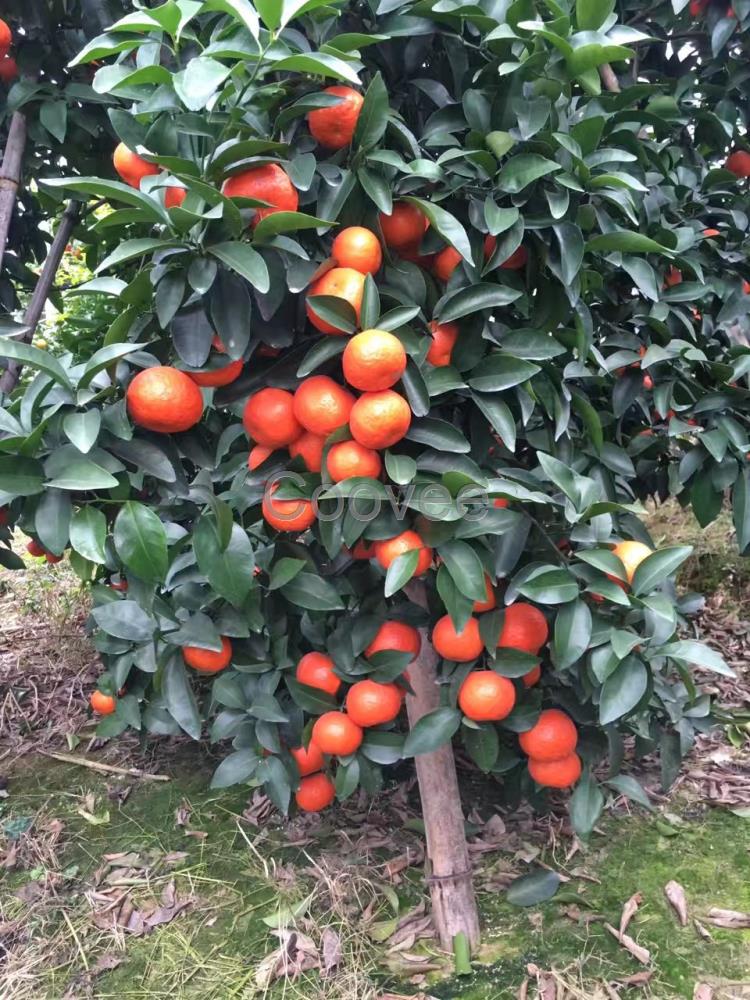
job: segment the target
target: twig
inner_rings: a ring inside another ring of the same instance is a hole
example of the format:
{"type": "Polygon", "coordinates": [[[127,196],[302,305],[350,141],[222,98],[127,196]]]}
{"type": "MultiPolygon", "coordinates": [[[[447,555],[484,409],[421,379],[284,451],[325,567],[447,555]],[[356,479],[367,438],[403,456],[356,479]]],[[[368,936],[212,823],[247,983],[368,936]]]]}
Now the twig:
{"type": "Polygon", "coordinates": [[[166,775],[149,773],[136,768],[127,768],[106,764],[102,762],[88,760],[74,755],[43,750],[37,751],[46,756],[64,762],[82,766],[105,773],[109,773],[155,781],[171,781],[170,777],[166,775]]]}
{"type": "Polygon", "coordinates": [[[620,93],[621,91],[619,80],[609,64],[604,64],[599,67],[599,73],[606,90],[607,90],[613,93],[620,93]]]}
{"type": "Polygon", "coordinates": [[[70,931],[79,953],[86,972],[90,971],[89,963],[78,936],[64,908],[61,911],[64,919],[70,931]]]}

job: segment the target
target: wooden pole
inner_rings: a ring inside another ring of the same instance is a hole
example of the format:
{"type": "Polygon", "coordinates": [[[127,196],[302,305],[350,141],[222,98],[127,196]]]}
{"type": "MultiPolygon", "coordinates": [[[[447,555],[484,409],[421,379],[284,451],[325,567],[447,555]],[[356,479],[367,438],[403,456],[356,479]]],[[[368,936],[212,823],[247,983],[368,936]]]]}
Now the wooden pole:
{"type": "MultiPolygon", "coordinates": [[[[28,343],[32,338],[41,317],[52,287],[65,250],[80,214],[81,202],[71,200],[63,213],[57,232],[51,245],[35,288],[24,315],[24,324],[27,328],[19,341],[28,343]]],[[[0,395],[6,396],[14,389],[19,377],[22,366],[19,362],[9,360],[6,370],[0,378],[0,395]]]]}
{"type": "Polygon", "coordinates": [[[2,271],[2,263],[14,210],[21,177],[21,170],[27,135],[26,118],[21,112],[15,112],[11,119],[6,145],[0,170],[0,271],[2,271]]]}
{"type": "MultiPolygon", "coordinates": [[[[449,743],[435,751],[417,756],[415,761],[423,813],[429,869],[427,877],[431,895],[433,919],[442,947],[453,952],[455,936],[463,933],[472,951],[478,947],[480,937],[478,912],[472,882],[472,868],[465,835],[464,820],[452,747],[449,743]]],[[[422,646],[420,654],[409,666],[409,675],[414,694],[407,696],[406,703],[410,727],[414,726],[422,717],[440,707],[440,697],[436,670],[438,657],[429,640],[426,628],[421,630],[422,646]]],[[[413,581],[404,588],[410,600],[426,609],[427,601],[424,583],[413,581]]]]}

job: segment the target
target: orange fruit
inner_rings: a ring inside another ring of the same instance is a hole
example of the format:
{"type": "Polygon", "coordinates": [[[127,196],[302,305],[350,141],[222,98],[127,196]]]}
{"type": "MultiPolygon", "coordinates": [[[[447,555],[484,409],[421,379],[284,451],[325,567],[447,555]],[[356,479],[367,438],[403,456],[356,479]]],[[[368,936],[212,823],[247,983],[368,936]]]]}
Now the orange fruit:
{"type": "Polygon", "coordinates": [[[304,379],[295,391],[293,407],[296,420],[308,431],[326,437],[334,431],[348,422],[355,399],[350,392],[328,376],[318,375],[304,379]]]}
{"type": "Polygon", "coordinates": [[[292,458],[300,457],[309,472],[321,472],[323,451],[326,436],[315,434],[309,431],[305,431],[293,442],[289,446],[289,453],[292,458]]]}
{"type": "Polygon", "coordinates": [[[351,143],[363,102],[363,96],[348,86],[337,85],[326,88],[323,93],[343,98],[336,105],[311,110],[306,117],[311,135],[325,148],[333,150],[341,149],[351,143]]]}
{"type": "Polygon", "coordinates": [[[330,449],[327,456],[327,470],[333,482],[337,483],[353,477],[366,477],[377,479],[382,471],[382,464],[379,454],[375,451],[364,447],[355,441],[350,440],[334,444],[330,449]]]}
{"type": "Polygon", "coordinates": [[[495,498],[493,502],[493,507],[497,509],[505,509],[509,507],[509,500],[506,498],[495,498]]]}
{"type": "Polygon", "coordinates": [[[511,681],[490,670],[476,670],[469,673],[459,689],[458,704],[464,715],[475,721],[499,721],[507,717],[513,709],[516,699],[515,689],[511,681]]]}
{"type": "Polygon", "coordinates": [[[541,665],[538,664],[522,677],[524,687],[528,688],[536,685],[539,681],[541,677],[541,665]]]}
{"type": "Polygon", "coordinates": [[[46,551],[42,545],[35,539],[31,539],[27,544],[26,549],[29,554],[35,557],[40,557],[45,555],[46,551]]]}
{"type": "Polygon", "coordinates": [[[409,202],[398,201],[393,204],[391,214],[380,212],[378,217],[385,244],[390,247],[398,248],[415,247],[421,240],[425,231],[429,227],[429,222],[420,209],[409,202]]]}
{"type": "Polygon", "coordinates": [[[111,589],[120,592],[126,592],[128,589],[128,581],[121,578],[118,582],[111,581],[109,585],[111,589]]]}
{"type": "Polygon", "coordinates": [[[336,695],[340,688],[342,683],[341,679],[334,673],[334,662],[329,655],[318,652],[311,652],[302,656],[297,665],[295,675],[297,681],[307,686],[321,690],[331,695],[336,695]]]}
{"type": "Polygon", "coordinates": [[[743,279],[743,284],[742,289],[744,294],[750,294],[750,281],[744,280],[743,279]]]}
{"type": "Polygon", "coordinates": [[[549,631],[546,619],[540,610],[533,606],[522,602],[518,602],[505,608],[505,616],[502,630],[497,643],[498,648],[511,648],[533,654],[537,654],[548,639],[549,631]]]}
{"type": "Polygon", "coordinates": [[[412,530],[407,530],[392,538],[375,542],[374,546],[375,556],[382,568],[387,570],[395,559],[401,555],[414,549],[420,549],[415,576],[420,576],[427,572],[431,564],[433,553],[431,548],[425,546],[419,534],[412,530]]]}
{"type": "Polygon", "coordinates": [[[408,431],[411,421],[411,410],[406,400],[392,389],[373,392],[365,392],[353,405],[349,419],[349,425],[353,438],[366,447],[376,449],[388,448],[402,439],[408,431]]]}
{"type": "Polygon", "coordinates": [[[448,281],[462,259],[462,255],[452,246],[447,246],[439,253],[436,256],[433,263],[433,274],[444,282],[448,281]]]}
{"type": "Polygon", "coordinates": [[[725,162],[725,168],[733,173],[739,178],[743,178],[750,177],[750,153],[741,150],[731,153],[725,162]]]}
{"type": "Polygon", "coordinates": [[[157,164],[149,163],[136,153],[130,150],[122,141],[115,149],[113,156],[113,165],[120,178],[127,184],[139,190],[141,181],[144,177],[159,174],[161,170],[157,164]]]}
{"type": "Polygon", "coordinates": [[[342,357],[343,375],[349,384],[362,391],[379,391],[391,388],[401,377],[406,367],[407,359],[405,350],[400,340],[390,332],[370,328],[355,335],[348,341],[342,357]]]}
{"type": "Polygon", "coordinates": [[[496,606],[496,599],[491,578],[485,573],[486,597],[482,602],[478,600],[473,603],[473,612],[483,612],[493,610],[496,606]]]}
{"type": "Polygon", "coordinates": [[[530,758],[543,762],[560,760],[573,753],[577,745],[578,737],[576,726],[567,714],[559,709],[548,709],[541,712],[539,719],[531,729],[519,735],[519,742],[522,749],[530,758]]]}
{"type": "Polygon", "coordinates": [[[517,248],[500,266],[501,269],[516,270],[522,269],[528,261],[528,252],[523,245],[517,248]]]}
{"type": "Polygon", "coordinates": [[[471,616],[462,630],[457,632],[450,616],[446,614],[436,622],[432,635],[432,643],[435,649],[441,657],[460,662],[468,662],[480,657],[484,647],[480,634],[478,620],[471,616]]]}
{"type": "Polygon", "coordinates": [[[303,532],[312,526],[316,520],[316,511],[311,500],[304,498],[298,498],[286,500],[280,499],[273,499],[273,494],[279,488],[277,483],[270,492],[265,494],[262,503],[262,514],[267,524],[281,532],[303,532]]]}
{"type": "Polygon", "coordinates": [[[714,237],[719,237],[721,234],[719,230],[712,228],[708,228],[703,231],[703,236],[707,238],[714,237]]]}
{"type": "Polygon", "coordinates": [[[401,690],[393,683],[378,683],[368,678],[354,684],[347,694],[346,707],[349,718],[361,727],[371,727],[392,721],[399,713],[402,702],[401,690]]]}
{"type": "Polygon", "coordinates": [[[174,433],[188,430],[200,421],[203,411],[203,399],[199,388],[186,373],[169,366],[157,366],[142,370],[131,381],[126,392],[127,408],[131,418],[135,424],[159,433],[174,433]]]}
{"type": "Polygon", "coordinates": [[[7,53],[12,43],[12,32],[8,24],[2,19],[0,19],[0,58],[4,57],[7,53]]]}
{"type": "Polygon", "coordinates": [[[108,715],[113,713],[116,709],[116,701],[114,697],[105,694],[96,689],[91,695],[89,701],[90,706],[95,713],[102,715],[108,715]]]}
{"type": "Polygon", "coordinates": [[[402,259],[407,260],[418,265],[426,270],[430,270],[434,262],[435,254],[422,254],[420,251],[420,244],[416,243],[395,248],[402,259]]]}
{"type": "Polygon", "coordinates": [[[561,759],[553,761],[542,761],[535,759],[529,759],[528,766],[529,774],[538,785],[547,787],[563,789],[572,786],[580,777],[582,769],[581,761],[576,753],[572,753],[561,759]]]}
{"type": "Polygon", "coordinates": [[[45,552],[45,559],[48,564],[55,564],[60,562],[64,558],[63,555],[56,555],[49,552],[45,552]]]}
{"type": "Polygon", "coordinates": [[[379,652],[386,651],[409,652],[414,658],[419,654],[421,647],[421,638],[417,629],[405,623],[397,621],[386,621],[381,625],[372,641],[366,648],[364,652],[365,657],[369,658],[379,652]]]}
{"type": "Polygon", "coordinates": [[[273,449],[262,445],[256,445],[251,450],[248,456],[248,467],[250,471],[254,471],[257,468],[273,453],[273,449]]]}
{"type": "Polygon", "coordinates": [[[378,238],[372,231],[360,226],[354,226],[343,229],[335,238],[332,247],[332,256],[338,267],[351,268],[363,274],[374,274],[380,269],[382,262],[382,250],[378,238]]]}
{"type": "Polygon", "coordinates": [[[208,370],[203,372],[188,372],[189,377],[199,386],[204,387],[219,387],[227,385],[235,381],[242,372],[244,362],[241,360],[235,360],[217,369],[208,370]]]}
{"type": "Polygon", "coordinates": [[[9,56],[0,59],[0,79],[4,84],[9,85],[18,77],[19,73],[18,66],[14,58],[9,56]]]}
{"type": "Polygon", "coordinates": [[[315,743],[311,741],[306,749],[305,747],[294,748],[289,751],[291,755],[297,764],[301,778],[319,771],[324,767],[324,758],[322,753],[315,743]]]}
{"type": "Polygon", "coordinates": [[[672,287],[682,282],[683,278],[681,271],[672,265],[665,275],[664,287],[672,287]]]}
{"type": "Polygon", "coordinates": [[[165,208],[181,207],[187,195],[187,191],[184,187],[178,186],[170,186],[166,189],[165,196],[165,208]]]}
{"type": "MultiPolygon", "coordinates": [[[[638,567],[653,551],[650,547],[640,542],[627,540],[619,543],[613,547],[612,551],[620,560],[625,568],[628,583],[632,583],[635,572],[638,567]]],[[[622,581],[618,581],[617,578],[609,577],[611,578],[622,585],[622,581]]]]}
{"type": "Polygon", "coordinates": [[[287,446],[299,437],[303,430],[294,414],[294,396],[286,390],[271,387],[267,387],[250,396],[243,411],[243,423],[248,436],[258,444],[274,449],[287,446]]]}
{"type": "Polygon", "coordinates": [[[374,548],[374,543],[363,540],[359,540],[351,551],[351,557],[356,560],[369,560],[375,557],[374,548]]]}
{"type": "Polygon", "coordinates": [[[442,324],[432,321],[429,326],[431,332],[432,342],[426,356],[426,360],[434,366],[448,366],[451,362],[452,350],[458,337],[459,329],[456,323],[451,322],[442,324]]]}
{"type": "Polygon", "coordinates": [[[654,386],[653,378],[650,375],[646,374],[643,378],[642,384],[644,389],[648,391],[652,390],[654,386]]]}
{"type": "Polygon", "coordinates": [[[222,193],[227,197],[247,197],[268,202],[271,207],[255,209],[252,225],[256,224],[264,218],[279,211],[297,212],[299,199],[297,190],[282,167],[275,163],[268,163],[233,175],[224,182],[222,193]]]}
{"type": "Polygon", "coordinates": [[[322,773],[316,773],[302,778],[300,785],[295,795],[295,801],[300,809],[307,812],[318,812],[330,805],[335,799],[335,786],[329,777],[322,773]]]}
{"type": "Polygon", "coordinates": [[[361,727],[342,712],[335,711],[326,712],[316,720],[312,730],[312,738],[323,753],[340,756],[346,756],[355,752],[361,744],[363,739],[363,732],[361,727]]]}
{"type": "Polygon", "coordinates": [[[232,644],[228,637],[221,636],[222,649],[217,651],[191,646],[182,647],[183,658],[186,664],[198,672],[206,674],[215,674],[226,668],[232,660],[232,644]]]}
{"type": "MultiPolygon", "coordinates": [[[[344,299],[351,305],[355,312],[357,325],[359,322],[365,277],[361,272],[349,267],[335,267],[324,274],[308,288],[308,297],[321,295],[332,296],[344,299]]],[[[316,329],[327,334],[341,334],[345,332],[316,315],[308,303],[306,310],[309,321],[316,329]]]]}

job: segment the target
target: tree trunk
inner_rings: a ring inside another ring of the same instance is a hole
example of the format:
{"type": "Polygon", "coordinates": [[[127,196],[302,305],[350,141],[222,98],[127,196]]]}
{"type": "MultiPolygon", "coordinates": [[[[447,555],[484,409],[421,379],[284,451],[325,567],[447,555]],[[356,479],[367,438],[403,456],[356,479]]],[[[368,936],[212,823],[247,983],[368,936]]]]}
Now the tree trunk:
{"type": "MultiPolygon", "coordinates": [[[[479,917],[473,888],[471,863],[465,836],[464,820],[452,747],[449,743],[435,751],[415,757],[426,837],[428,871],[427,878],[431,894],[433,918],[443,949],[453,950],[455,936],[463,932],[471,949],[475,950],[479,943],[479,917]]],[[[409,675],[414,694],[407,696],[406,703],[410,726],[441,705],[436,668],[438,658],[429,640],[426,629],[421,629],[422,647],[420,654],[409,666],[409,675]]],[[[404,588],[410,600],[423,607],[427,606],[424,584],[414,581],[404,588]]]]}
{"type": "MultiPolygon", "coordinates": [[[[33,337],[53,285],[64,252],[80,214],[81,202],[70,201],[64,211],[56,234],[52,243],[24,315],[24,324],[27,328],[19,341],[29,343],[33,337]]],[[[15,388],[22,366],[18,361],[9,360],[5,371],[0,379],[0,395],[6,396],[15,388]]]]}
{"type": "Polygon", "coordinates": [[[2,163],[0,167],[0,273],[2,269],[2,263],[15,206],[20,178],[27,131],[25,115],[16,111],[12,116],[2,163]]]}

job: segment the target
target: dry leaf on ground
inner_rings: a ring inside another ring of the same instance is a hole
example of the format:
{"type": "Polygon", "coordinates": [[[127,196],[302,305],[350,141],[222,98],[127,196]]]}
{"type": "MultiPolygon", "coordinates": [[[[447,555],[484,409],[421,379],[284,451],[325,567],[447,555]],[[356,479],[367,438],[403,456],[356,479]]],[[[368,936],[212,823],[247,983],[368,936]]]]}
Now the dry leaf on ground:
{"type": "Polygon", "coordinates": [[[621,915],[619,927],[619,932],[621,936],[625,933],[630,922],[637,911],[642,901],[642,894],[638,892],[631,896],[625,904],[621,915]]]}
{"type": "Polygon", "coordinates": [[[651,956],[649,950],[638,944],[633,938],[626,934],[622,934],[609,923],[605,923],[604,926],[632,956],[645,965],[650,963],[651,956]]]}
{"type": "Polygon", "coordinates": [[[665,885],[665,896],[677,915],[680,922],[681,926],[685,927],[688,923],[688,913],[686,896],[683,887],[675,881],[671,880],[665,885]]]}
{"type": "Polygon", "coordinates": [[[750,914],[732,910],[717,908],[710,908],[708,915],[704,919],[715,926],[721,927],[727,929],[746,929],[750,928],[750,914]]]}

